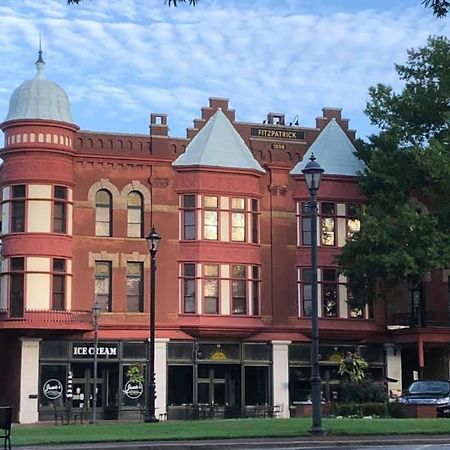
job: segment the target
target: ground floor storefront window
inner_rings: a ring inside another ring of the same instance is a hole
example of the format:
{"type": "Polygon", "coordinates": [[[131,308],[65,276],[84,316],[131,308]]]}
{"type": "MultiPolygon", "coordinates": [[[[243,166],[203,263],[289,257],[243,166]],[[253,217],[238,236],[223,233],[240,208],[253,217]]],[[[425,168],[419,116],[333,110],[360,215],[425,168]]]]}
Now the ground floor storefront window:
{"type": "Polygon", "coordinates": [[[246,406],[270,404],[271,400],[271,385],[270,381],[271,367],[271,345],[264,343],[207,342],[169,342],[168,347],[168,418],[174,419],[217,418],[240,417],[245,415],[246,406]],[[183,383],[178,382],[182,379],[183,383]]]}
{"type": "MultiPolygon", "coordinates": [[[[167,343],[167,379],[157,385],[157,392],[166,391],[168,419],[181,418],[240,417],[244,415],[247,406],[272,404],[272,346],[268,343],[171,341],[167,343]]],[[[71,408],[82,411],[86,421],[92,416],[95,384],[97,388],[97,419],[142,418],[145,407],[146,384],[145,380],[146,354],[146,342],[110,341],[99,341],[97,353],[97,381],[94,380],[94,343],[89,341],[42,341],[40,345],[39,390],[39,420],[53,420],[56,407],[71,408]],[[68,398],[69,377],[72,395],[68,398]]]]}
{"type": "MultiPolygon", "coordinates": [[[[322,344],[319,349],[320,361],[320,374],[322,385],[322,400],[328,402],[341,401],[341,386],[342,378],[338,373],[339,366],[348,352],[357,353],[363,357],[369,366],[366,372],[367,378],[376,381],[383,380],[385,372],[385,365],[384,350],[382,345],[338,345],[322,344]]],[[[311,401],[311,386],[310,379],[311,375],[310,362],[310,346],[303,344],[291,344],[289,348],[289,396],[291,405],[307,403],[311,401]]]]}
{"type": "MultiPolygon", "coordinates": [[[[40,346],[39,391],[39,420],[52,420],[55,413],[55,408],[65,407],[82,412],[86,420],[92,416],[92,411],[94,395],[94,343],[81,341],[43,341],[40,346]],[[71,385],[71,397],[69,397],[67,387],[71,385]]],[[[144,381],[145,373],[145,343],[141,342],[99,342],[97,354],[98,359],[97,368],[97,417],[101,419],[115,419],[129,416],[139,418],[145,403],[144,381]],[[142,381],[135,377],[140,371],[142,375],[142,381]]]]}

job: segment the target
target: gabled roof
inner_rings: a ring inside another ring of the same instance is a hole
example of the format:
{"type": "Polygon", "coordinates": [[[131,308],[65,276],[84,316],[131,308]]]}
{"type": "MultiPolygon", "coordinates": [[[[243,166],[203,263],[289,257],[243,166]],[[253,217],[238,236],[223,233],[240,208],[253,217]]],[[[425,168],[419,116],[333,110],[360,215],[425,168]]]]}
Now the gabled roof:
{"type": "Polygon", "coordinates": [[[220,108],[219,108],[187,146],[186,150],[173,162],[173,166],[209,166],[229,168],[249,169],[261,172],[266,172],[253,156],[250,150],[237,132],[232,124],[220,108]]]}
{"type": "Polygon", "coordinates": [[[324,175],[335,175],[354,176],[363,171],[365,167],[364,163],[355,156],[355,148],[352,143],[336,120],[332,119],[322,131],[310,147],[300,162],[291,171],[291,175],[301,175],[304,168],[308,162],[313,153],[317,161],[324,170],[324,175]]]}

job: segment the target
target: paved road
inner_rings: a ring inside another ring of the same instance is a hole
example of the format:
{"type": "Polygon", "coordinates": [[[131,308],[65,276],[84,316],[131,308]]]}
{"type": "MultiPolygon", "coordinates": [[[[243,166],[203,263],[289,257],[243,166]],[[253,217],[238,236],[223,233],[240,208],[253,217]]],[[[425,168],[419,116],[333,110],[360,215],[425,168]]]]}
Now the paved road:
{"type": "MultiPolygon", "coordinates": [[[[305,446],[295,447],[299,450],[366,450],[450,450],[450,444],[426,444],[414,445],[408,444],[410,445],[400,445],[402,446],[393,445],[373,446],[375,445],[367,446],[340,446],[342,445],[336,446],[337,445],[332,446],[318,447],[305,446]]],[[[269,448],[265,447],[264,450],[293,450],[292,447],[271,447],[269,448]]]]}

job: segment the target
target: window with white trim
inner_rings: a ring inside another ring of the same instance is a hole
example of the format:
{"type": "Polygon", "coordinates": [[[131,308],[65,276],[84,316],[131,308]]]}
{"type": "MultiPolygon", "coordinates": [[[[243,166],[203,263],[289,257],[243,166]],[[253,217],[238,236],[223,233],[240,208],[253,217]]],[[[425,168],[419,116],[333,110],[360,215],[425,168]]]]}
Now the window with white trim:
{"type": "Polygon", "coordinates": [[[335,246],[336,244],[335,228],[336,222],[335,213],[336,209],[335,207],[335,203],[331,202],[321,202],[321,244],[324,246],[335,246]]]}
{"type": "Polygon", "coordinates": [[[204,200],[203,222],[203,231],[204,239],[209,240],[218,240],[218,196],[205,196],[203,200],[204,200]]]}
{"type": "Polygon", "coordinates": [[[182,266],[182,300],[183,304],[182,307],[182,311],[187,314],[194,314],[196,311],[196,281],[195,274],[196,268],[194,263],[183,263],[182,266]]]}
{"type": "Polygon", "coordinates": [[[244,242],[246,239],[245,202],[245,198],[231,198],[231,241],[244,242]]]}
{"type": "Polygon", "coordinates": [[[205,314],[219,314],[219,266],[215,264],[204,264],[204,277],[203,281],[204,301],[203,309],[205,314]]]}
{"type": "Polygon", "coordinates": [[[112,280],[112,265],[110,261],[95,261],[95,300],[100,307],[102,311],[112,312],[112,298],[111,294],[112,280]]]}
{"type": "Polygon", "coordinates": [[[133,191],[128,194],[127,201],[127,236],[139,238],[143,237],[144,229],[143,197],[141,193],[137,191],[133,191]]]}
{"type": "Polygon", "coordinates": [[[104,237],[112,236],[112,196],[110,192],[105,189],[100,189],[102,190],[97,191],[95,199],[96,201],[96,214],[95,219],[96,223],[95,234],[97,236],[106,236],[104,237]]]}
{"type": "Polygon", "coordinates": [[[196,199],[195,195],[182,195],[182,240],[196,240],[196,199]]]}

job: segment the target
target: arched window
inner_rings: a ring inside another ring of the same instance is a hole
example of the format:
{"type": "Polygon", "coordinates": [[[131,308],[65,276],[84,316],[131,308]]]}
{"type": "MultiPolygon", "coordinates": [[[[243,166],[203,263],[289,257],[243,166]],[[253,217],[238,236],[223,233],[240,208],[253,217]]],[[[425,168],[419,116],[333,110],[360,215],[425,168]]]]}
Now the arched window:
{"type": "Polygon", "coordinates": [[[143,199],[142,194],[136,191],[129,192],[127,203],[127,237],[143,237],[143,199]]]}
{"type": "Polygon", "coordinates": [[[112,197],[109,191],[102,189],[96,192],[96,230],[95,232],[96,236],[112,236],[112,197]]]}

